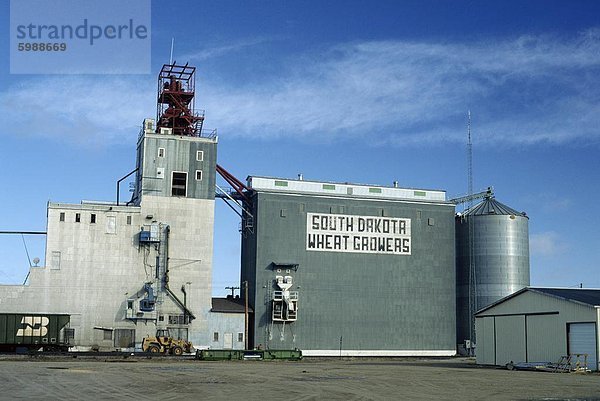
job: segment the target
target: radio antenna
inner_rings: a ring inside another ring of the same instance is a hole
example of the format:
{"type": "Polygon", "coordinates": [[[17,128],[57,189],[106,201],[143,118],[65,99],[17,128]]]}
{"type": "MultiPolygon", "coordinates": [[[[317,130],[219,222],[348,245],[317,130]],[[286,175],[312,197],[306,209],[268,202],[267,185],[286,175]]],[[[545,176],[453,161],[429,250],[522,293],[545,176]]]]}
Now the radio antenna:
{"type": "MultiPolygon", "coordinates": [[[[468,111],[468,118],[467,129],[468,139],[467,146],[468,172],[467,170],[468,178],[468,194],[469,196],[473,195],[473,181],[472,152],[471,126],[471,114],[469,109],[468,111]]],[[[472,200],[470,204],[469,202],[469,207],[473,206],[472,205],[472,200]]]]}
{"type": "Polygon", "coordinates": [[[173,64],[173,57],[174,41],[174,37],[172,37],[170,52],[170,56],[169,63],[170,65],[173,64]]]}

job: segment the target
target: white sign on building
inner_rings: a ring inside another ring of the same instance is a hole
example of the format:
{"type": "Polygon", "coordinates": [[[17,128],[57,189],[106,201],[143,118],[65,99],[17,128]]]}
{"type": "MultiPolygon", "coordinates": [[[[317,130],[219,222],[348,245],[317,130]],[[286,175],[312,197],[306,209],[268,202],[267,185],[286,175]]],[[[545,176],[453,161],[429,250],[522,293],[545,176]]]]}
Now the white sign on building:
{"type": "Polygon", "coordinates": [[[317,251],[406,255],[411,255],[411,220],[406,218],[400,218],[317,213],[307,213],[307,235],[306,250],[311,251],[317,251]]]}

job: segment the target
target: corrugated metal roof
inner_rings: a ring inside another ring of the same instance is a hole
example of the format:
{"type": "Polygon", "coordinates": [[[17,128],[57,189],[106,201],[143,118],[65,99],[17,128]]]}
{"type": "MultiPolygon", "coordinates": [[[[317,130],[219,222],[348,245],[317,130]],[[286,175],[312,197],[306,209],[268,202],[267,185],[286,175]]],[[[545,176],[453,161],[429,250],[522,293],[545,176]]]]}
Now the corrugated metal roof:
{"type": "Polygon", "coordinates": [[[595,306],[600,306],[600,289],[585,289],[563,288],[544,288],[530,287],[530,290],[547,294],[562,298],[569,300],[580,302],[588,305],[595,306]]]}
{"type": "Polygon", "coordinates": [[[523,216],[527,217],[524,212],[519,212],[514,209],[498,201],[494,197],[490,197],[483,200],[483,201],[472,207],[464,212],[463,215],[475,216],[480,215],[508,215],[523,216]]]}
{"type": "Polygon", "coordinates": [[[590,289],[568,288],[556,288],[534,287],[526,287],[497,301],[479,310],[474,314],[477,315],[521,294],[522,292],[531,291],[560,298],[570,301],[581,303],[594,307],[600,307],[600,289],[590,289]]]}
{"type": "MultiPolygon", "coordinates": [[[[244,313],[245,311],[244,301],[238,297],[234,298],[229,297],[225,298],[212,298],[212,307],[211,312],[234,313],[244,313]]],[[[252,310],[249,306],[249,312],[252,312],[252,310]]]]}

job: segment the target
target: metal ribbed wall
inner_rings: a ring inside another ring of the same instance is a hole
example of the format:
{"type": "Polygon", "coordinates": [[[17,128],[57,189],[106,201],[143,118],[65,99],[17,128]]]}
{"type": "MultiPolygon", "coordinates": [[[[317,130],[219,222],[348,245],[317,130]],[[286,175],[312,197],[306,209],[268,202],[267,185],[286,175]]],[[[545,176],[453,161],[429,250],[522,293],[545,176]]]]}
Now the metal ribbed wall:
{"type": "Polygon", "coordinates": [[[252,207],[254,219],[253,228],[242,236],[242,281],[248,280],[250,306],[255,310],[250,325],[250,345],[273,349],[302,349],[305,354],[324,356],[407,356],[434,355],[443,356],[453,354],[456,346],[454,205],[447,202],[424,202],[366,198],[361,195],[329,196],[307,193],[287,193],[282,190],[257,190],[253,186],[252,207]],[[411,219],[411,255],[320,251],[309,250],[307,246],[308,213],[411,219]],[[276,274],[293,276],[293,290],[298,292],[298,319],[290,323],[274,321],[272,304],[276,274]]]}
{"type": "Polygon", "coordinates": [[[489,197],[460,215],[456,216],[457,322],[457,342],[461,344],[468,339],[474,340],[474,312],[530,284],[528,217],[523,213],[519,212],[489,197]]]}

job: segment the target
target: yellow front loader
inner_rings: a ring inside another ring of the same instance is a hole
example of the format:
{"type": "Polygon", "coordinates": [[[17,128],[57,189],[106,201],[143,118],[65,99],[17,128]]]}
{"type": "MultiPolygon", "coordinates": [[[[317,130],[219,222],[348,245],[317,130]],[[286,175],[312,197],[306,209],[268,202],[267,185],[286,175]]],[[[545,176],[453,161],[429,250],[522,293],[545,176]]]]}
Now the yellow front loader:
{"type": "Polygon", "coordinates": [[[180,339],[174,339],[170,334],[168,329],[161,330],[157,330],[155,337],[150,336],[143,338],[142,347],[143,352],[158,353],[164,354],[181,355],[184,353],[190,353],[193,347],[192,343],[188,341],[180,339]]]}

